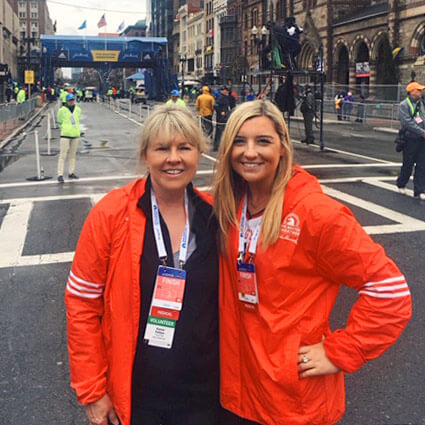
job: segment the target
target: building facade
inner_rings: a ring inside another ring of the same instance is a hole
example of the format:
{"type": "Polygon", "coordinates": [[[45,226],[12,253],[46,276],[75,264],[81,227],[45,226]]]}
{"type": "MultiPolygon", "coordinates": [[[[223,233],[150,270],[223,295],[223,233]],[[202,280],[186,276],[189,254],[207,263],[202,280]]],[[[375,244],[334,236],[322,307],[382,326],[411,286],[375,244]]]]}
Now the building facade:
{"type": "Polygon", "coordinates": [[[17,78],[17,56],[19,48],[19,25],[17,4],[16,1],[10,0],[0,0],[0,64],[3,65],[3,68],[8,70],[12,78],[17,78]]]}
{"type": "Polygon", "coordinates": [[[187,21],[187,73],[190,78],[196,80],[201,80],[204,76],[203,56],[204,44],[204,10],[200,10],[190,14],[187,21]]]}
{"type": "MultiPolygon", "coordinates": [[[[401,83],[405,84],[413,77],[425,83],[425,2],[416,0],[358,0],[351,2],[340,0],[205,0],[197,5],[204,8],[204,33],[202,67],[207,82],[228,80],[230,75],[241,80],[243,75],[247,75],[250,82],[258,82],[258,72],[261,67],[260,55],[268,37],[263,33],[266,23],[271,21],[283,24],[286,17],[295,16],[298,24],[304,31],[301,37],[302,50],[297,58],[298,68],[306,70],[316,69],[319,55],[323,51],[323,61],[327,82],[333,82],[346,89],[351,88],[372,96],[368,87],[401,83]]],[[[184,53],[184,36],[179,22],[169,36],[163,31],[157,31],[154,35],[168,37],[170,45],[179,44],[178,49],[171,50],[170,56],[184,53]]],[[[165,4],[168,0],[154,0],[152,4],[152,21],[162,21],[153,28],[164,28],[165,18],[170,14],[164,8],[160,14],[160,6],[165,4]]],[[[186,70],[192,69],[199,74],[195,59],[189,65],[173,57],[175,70],[185,66],[186,70]]],[[[181,0],[171,0],[176,19],[178,9],[192,2],[181,0]]],[[[186,55],[189,47],[186,42],[186,55]]]]}
{"type": "Polygon", "coordinates": [[[23,74],[25,69],[31,69],[35,71],[37,81],[39,79],[40,57],[40,51],[41,43],[40,38],[41,34],[51,35],[55,32],[53,23],[50,17],[46,0],[17,0],[20,36],[20,46],[18,56],[19,79],[23,81],[23,74]]]}
{"type": "Polygon", "coordinates": [[[214,9],[214,4],[213,0],[205,0],[204,7],[204,22],[205,30],[204,53],[204,66],[205,76],[209,84],[215,82],[216,72],[214,60],[214,25],[215,18],[214,9]]]}
{"type": "Polygon", "coordinates": [[[174,36],[178,37],[177,64],[178,62],[177,71],[180,80],[185,75],[185,80],[199,80],[204,76],[203,59],[204,27],[204,10],[196,5],[186,4],[180,7],[177,15],[174,36]]]}
{"type": "Polygon", "coordinates": [[[214,50],[214,54],[215,74],[218,75],[220,74],[223,63],[221,56],[221,41],[222,39],[220,23],[221,19],[227,15],[227,0],[213,0],[214,22],[214,44],[216,47],[214,50]]]}
{"type": "MultiPolygon", "coordinates": [[[[349,3],[332,0],[321,2],[317,0],[293,0],[293,11],[299,25],[305,29],[302,38],[302,50],[298,58],[299,68],[312,70],[314,61],[323,45],[327,81],[337,83],[346,88],[354,89],[367,95],[377,93],[369,91],[369,87],[400,83],[404,84],[411,80],[413,71],[419,81],[425,81],[425,2],[414,0],[361,0],[349,3]],[[402,50],[397,57],[396,50],[402,50]]],[[[291,15],[290,2],[285,0],[269,0],[269,6],[273,12],[273,19],[282,23],[284,18],[291,15]]]]}
{"type": "Polygon", "coordinates": [[[140,20],[135,23],[137,24],[127,26],[121,34],[120,32],[120,36],[129,37],[146,37],[147,29],[147,25],[146,20],[140,20]]]}

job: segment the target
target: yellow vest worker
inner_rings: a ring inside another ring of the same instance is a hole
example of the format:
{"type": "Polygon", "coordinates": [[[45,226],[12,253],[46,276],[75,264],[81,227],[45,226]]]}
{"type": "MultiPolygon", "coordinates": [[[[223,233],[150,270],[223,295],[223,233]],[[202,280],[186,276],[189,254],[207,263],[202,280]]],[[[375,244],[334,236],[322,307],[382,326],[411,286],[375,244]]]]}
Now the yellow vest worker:
{"type": "Polygon", "coordinates": [[[177,105],[186,107],[186,103],[179,97],[180,94],[178,90],[174,89],[171,93],[171,98],[165,103],[168,105],[173,104],[177,104],[177,105]]]}
{"type": "Polygon", "coordinates": [[[69,151],[69,172],[68,177],[71,179],[78,179],[78,176],[74,174],[76,158],[76,154],[78,146],[80,134],[80,126],[81,108],[75,104],[75,96],[72,94],[66,94],[66,104],[59,109],[57,116],[57,120],[61,130],[60,147],[60,151],[58,160],[57,175],[58,182],[62,184],[64,181],[63,174],[65,161],[69,151]]]}

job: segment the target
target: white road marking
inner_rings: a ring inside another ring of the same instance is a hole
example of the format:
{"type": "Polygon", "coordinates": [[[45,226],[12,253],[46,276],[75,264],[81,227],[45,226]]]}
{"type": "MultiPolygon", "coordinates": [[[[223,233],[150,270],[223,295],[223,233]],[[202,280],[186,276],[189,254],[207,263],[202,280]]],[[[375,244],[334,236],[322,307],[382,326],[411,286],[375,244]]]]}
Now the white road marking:
{"type": "Polygon", "coordinates": [[[202,156],[210,160],[215,163],[216,161],[217,163],[217,159],[214,157],[204,153],[202,153],[202,156]]]}
{"type": "Polygon", "coordinates": [[[315,164],[303,165],[302,168],[307,169],[319,169],[344,168],[358,168],[381,167],[400,167],[402,163],[362,163],[360,164],[315,164]]]}
{"type": "MultiPolygon", "coordinates": [[[[106,176],[80,178],[72,182],[72,184],[80,182],[87,182],[106,181],[126,179],[132,179],[140,177],[139,175],[129,174],[130,175],[106,176]]],[[[50,180],[46,181],[39,182],[39,181],[32,182],[10,183],[0,184],[0,188],[26,187],[40,185],[38,186],[53,185],[58,185],[58,182],[55,180],[50,180]]],[[[71,182],[66,181],[70,184],[71,182]]]]}
{"type": "Polygon", "coordinates": [[[404,226],[405,232],[424,231],[425,229],[425,222],[406,215],[382,206],[373,203],[326,186],[322,186],[325,193],[332,197],[356,206],[371,212],[377,215],[379,215],[399,224],[390,225],[368,226],[364,226],[364,229],[370,234],[377,234],[400,233],[403,226],[404,226]]]}
{"type": "MultiPolygon", "coordinates": [[[[340,150],[332,147],[328,147],[329,150],[335,152],[359,158],[361,158],[386,164],[394,164],[390,161],[384,160],[363,155],[354,153],[352,152],[340,150]]],[[[295,139],[291,139],[293,143],[300,144],[302,144],[301,141],[295,139]]],[[[320,149],[320,146],[315,144],[316,145],[308,145],[311,147],[315,149],[320,149]]]]}
{"type": "MultiPolygon", "coordinates": [[[[370,185],[383,189],[391,191],[398,193],[398,188],[396,185],[383,182],[383,181],[369,179],[365,179],[365,181],[364,182],[370,185]]],[[[413,191],[409,189],[406,188],[407,195],[413,196],[413,191]]]]}
{"type": "Polygon", "coordinates": [[[0,268],[13,266],[18,264],[21,257],[27,231],[28,224],[33,205],[32,202],[27,202],[23,203],[17,202],[15,203],[11,203],[2,224],[0,228],[0,268]]]}
{"type": "MultiPolygon", "coordinates": [[[[88,177],[85,178],[83,177],[73,181],[66,181],[66,183],[74,184],[78,184],[80,182],[94,182],[103,181],[124,180],[128,179],[130,180],[138,178],[142,178],[143,176],[135,174],[130,174],[128,175],[120,175],[116,176],[112,175],[110,176],[88,177]]],[[[25,182],[15,183],[8,183],[0,184],[0,189],[6,188],[37,186],[54,185],[58,185],[58,182],[55,180],[48,180],[46,181],[25,182]]],[[[214,170],[210,169],[211,170],[198,170],[196,175],[208,175],[213,174],[214,170]]],[[[3,201],[0,200],[0,202],[5,202],[3,201]]]]}
{"type": "Polygon", "coordinates": [[[100,198],[104,196],[107,192],[101,192],[96,194],[87,194],[79,193],[81,194],[58,195],[46,196],[34,198],[34,197],[27,198],[23,198],[5,199],[0,201],[0,204],[7,204],[12,203],[18,205],[33,202],[44,202],[60,200],[68,200],[81,199],[97,197],[100,198]]]}

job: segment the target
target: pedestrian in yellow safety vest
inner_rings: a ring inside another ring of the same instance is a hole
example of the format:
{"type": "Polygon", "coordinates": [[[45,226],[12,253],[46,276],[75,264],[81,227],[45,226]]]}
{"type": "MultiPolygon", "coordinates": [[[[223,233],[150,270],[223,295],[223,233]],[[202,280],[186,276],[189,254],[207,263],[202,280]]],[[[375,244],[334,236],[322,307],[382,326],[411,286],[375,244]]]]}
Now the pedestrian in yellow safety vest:
{"type": "Polygon", "coordinates": [[[21,88],[18,92],[17,97],[17,103],[24,103],[26,99],[26,94],[25,90],[21,88]]]}
{"type": "Polygon", "coordinates": [[[63,106],[65,106],[67,103],[67,99],[66,101],[67,95],[68,94],[66,90],[62,89],[61,88],[60,94],[59,96],[63,106]]]}
{"type": "Polygon", "coordinates": [[[166,103],[167,105],[174,104],[186,107],[186,102],[185,104],[184,100],[179,97],[180,94],[178,90],[174,89],[171,93],[171,97],[166,103]]]}
{"type": "Polygon", "coordinates": [[[78,176],[74,172],[75,169],[76,155],[80,134],[80,126],[81,108],[77,105],[75,105],[75,95],[70,93],[66,95],[66,105],[63,106],[58,110],[57,119],[61,131],[60,146],[60,150],[57,169],[57,179],[60,184],[64,183],[63,175],[65,160],[69,150],[69,172],[68,177],[71,179],[78,179],[78,176]]]}

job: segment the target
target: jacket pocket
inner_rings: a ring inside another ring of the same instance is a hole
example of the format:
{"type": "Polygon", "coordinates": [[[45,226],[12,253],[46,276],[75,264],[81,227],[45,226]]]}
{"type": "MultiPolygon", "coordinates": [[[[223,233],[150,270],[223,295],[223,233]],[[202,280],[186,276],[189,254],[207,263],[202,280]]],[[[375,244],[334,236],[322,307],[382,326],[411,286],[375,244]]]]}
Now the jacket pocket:
{"type": "Polygon", "coordinates": [[[285,338],[286,340],[285,347],[280,356],[281,361],[279,370],[280,370],[278,378],[286,393],[293,398],[298,398],[299,394],[298,375],[298,353],[300,344],[301,336],[300,334],[294,334],[285,338]]]}

